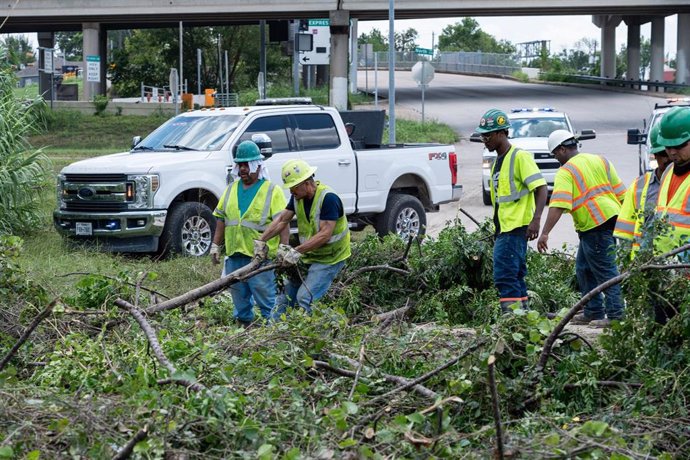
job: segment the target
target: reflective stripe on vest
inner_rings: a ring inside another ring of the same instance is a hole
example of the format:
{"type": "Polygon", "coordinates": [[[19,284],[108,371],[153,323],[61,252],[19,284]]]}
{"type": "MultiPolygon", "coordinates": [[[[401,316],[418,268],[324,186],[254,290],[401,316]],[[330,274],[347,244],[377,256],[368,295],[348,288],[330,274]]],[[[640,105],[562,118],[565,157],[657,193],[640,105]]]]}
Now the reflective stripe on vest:
{"type": "MultiPolygon", "coordinates": [[[[515,182],[515,165],[517,149],[513,146],[507,154],[510,156],[509,169],[509,175],[508,179],[510,187],[510,195],[502,196],[498,196],[498,191],[494,189],[494,194],[498,203],[503,203],[517,201],[524,196],[530,193],[529,189],[524,189],[518,192],[515,182]]],[[[524,182],[528,184],[540,178],[542,174],[536,174],[529,177],[524,182]]],[[[492,178],[490,187],[494,188],[494,182],[492,178]]],[[[494,168],[492,168],[492,177],[494,174],[494,168]]],[[[495,168],[495,161],[494,166],[495,168]]]]}
{"type": "MultiPolygon", "coordinates": [[[[259,223],[242,220],[234,219],[231,220],[226,217],[225,222],[225,227],[240,225],[247,228],[262,232],[269,226],[266,224],[270,210],[274,188],[276,184],[270,183],[267,193],[259,223]]],[[[240,186],[233,186],[233,189],[230,193],[227,193],[223,204],[223,209],[226,209],[230,194],[235,192],[234,188],[240,186]]]]}
{"type": "Polygon", "coordinates": [[[596,200],[597,197],[607,194],[615,194],[613,187],[611,185],[611,174],[609,164],[605,159],[601,158],[604,164],[609,182],[605,184],[601,184],[590,188],[587,187],[587,183],[580,170],[573,164],[569,162],[562,166],[565,170],[569,172],[575,181],[577,187],[580,194],[572,203],[572,212],[574,212],[584,205],[595,224],[595,226],[599,226],[607,220],[599,206],[596,200]]]}
{"type": "MultiPolygon", "coordinates": [[[[314,221],[317,232],[320,228],[320,214],[322,205],[327,193],[333,193],[331,190],[327,189],[322,193],[320,195],[317,203],[313,203],[312,206],[316,205],[315,221],[314,221]]],[[[346,236],[349,231],[346,225],[345,230],[337,234],[332,235],[328,240],[327,244],[333,243],[339,241],[346,236]]],[[[299,237],[300,244],[302,244],[309,239],[300,234],[299,237]]]]}
{"type": "Polygon", "coordinates": [[[673,163],[665,171],[662,177],[656,209],[655,218],[660,219],[664,219],[673,227],[671,234],[659,236],[655,241],[655,249],[660,253],[666,252],[686,243],[690,238],[690,179],[686,179],[680,185],[669,202],[668,199],[668,194],[673,172],[673,163]]]}

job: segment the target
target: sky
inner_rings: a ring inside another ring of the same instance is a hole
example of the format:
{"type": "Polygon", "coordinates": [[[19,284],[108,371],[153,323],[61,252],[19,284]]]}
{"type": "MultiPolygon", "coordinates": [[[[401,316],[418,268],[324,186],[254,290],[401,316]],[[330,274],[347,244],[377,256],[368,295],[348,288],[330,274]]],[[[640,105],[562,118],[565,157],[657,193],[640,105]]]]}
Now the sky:
{"type": "MultiPolygon", "coordinates": [[[[571,49],[577,41],[583,38],[593,38],[601,43],[601,30],[593,24],[591,15],[585,16],[549,16],[475,17],[481,29],[498,39],[506,39],[514,44],[540,40],[550,40],[551,51],[554,55],[564,49],[571,49]]],[[[445,26],[461,22],[463,18],[451,18],[395,20],[395,31],[403,31],[413,27],[418,33],[417,45],[424,48],[432,48],[432,34],[435,34],[433,44],[438,44],[438,37],[445,26]]],[[[665,54],[669,54],[671,58],[675,57],[677,45],[676,38],[677,15],[666,17],[665,24],[665,54]]],[[[388,37],[388,20],[382,21],[359,21],[358,26],[358,35],[369,32],[375,28],[388,37]]],[[[616,51],[627,41],[627,27],[624,21],[616,29],[616,51]]],[[[652,26],[648,23],[641,26],[641,36],[649,38],[652,26]]]]}

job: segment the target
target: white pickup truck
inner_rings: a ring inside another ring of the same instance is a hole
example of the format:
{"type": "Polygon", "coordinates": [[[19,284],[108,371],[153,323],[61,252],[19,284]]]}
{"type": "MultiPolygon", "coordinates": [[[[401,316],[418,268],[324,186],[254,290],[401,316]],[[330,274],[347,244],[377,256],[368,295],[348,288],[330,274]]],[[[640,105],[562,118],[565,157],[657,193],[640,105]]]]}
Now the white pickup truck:
{"type": "MultiPolygon", "coordinates": [[[[257,134],[267,134],[272,142],[272,155],[266,162],[271,178],[280,185],[280,168],[288,159],[299,158],[318,168],[316,178],[334,189],[342,199],[352,230],[360,230],[370,223],[382,235],[391,232],[404,236],[425,231],[426,211],[437,211],[440,204],[458,200],[462,189],[457,182],[457,158],[452,145],[424,144],[383,146],[349,138],[352,126],[347,126],[335,108],[306,104],[293,104],[204,109],[184,113],[169,120],[140,142],[137,138],[131,151],[88,159],[68,165],[58,174],[58,206],[54,213],[54,225],[62,235],[72,238],[97,241],[103,250],[123,252],[175,252],[193,256],[205,255],[211,246],[215,223],[212,212],[231,177],[232,153],[239,143],[257,134]]],[[[380,128],[376,144],[380,144],[384,112],[380,112],[380,128]]],[[[367,131],[366,126],[357,130],[367,131]]]]}

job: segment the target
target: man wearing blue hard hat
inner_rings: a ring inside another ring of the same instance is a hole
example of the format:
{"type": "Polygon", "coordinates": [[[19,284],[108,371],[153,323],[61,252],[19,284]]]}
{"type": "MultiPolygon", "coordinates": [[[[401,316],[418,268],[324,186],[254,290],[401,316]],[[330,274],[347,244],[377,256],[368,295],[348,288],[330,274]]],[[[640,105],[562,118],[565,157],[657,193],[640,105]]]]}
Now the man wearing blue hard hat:
{"type": "MultiPolygon", "coordinates": [[[[210,253],[214,264],[220,264],[220,245],[224,240],[225,250],[224,274],[228,274],[250,263],[254,255],[254,242],[287,205],[282,189],[269,181],[268,172],[264,167],[260,149],[254,141],[246,140],[239,144],[231,173],[237,179],[228,186],[220,199],[214,215],[217,219],[216,229],[210,253]]],[[[234,316],[245,328],[255,320],[253,300],[257,303],[263,318],[269,319],[275,303],[277,290],[274,271],[270,270],[253,276],[242,282],[236,283],[229,288],[234,304],[234,316]]],[[[275,256],[279,243],[287,243],[290,229],[286,228],[267,242],[266,247],[270,256],[275,256]]]]}

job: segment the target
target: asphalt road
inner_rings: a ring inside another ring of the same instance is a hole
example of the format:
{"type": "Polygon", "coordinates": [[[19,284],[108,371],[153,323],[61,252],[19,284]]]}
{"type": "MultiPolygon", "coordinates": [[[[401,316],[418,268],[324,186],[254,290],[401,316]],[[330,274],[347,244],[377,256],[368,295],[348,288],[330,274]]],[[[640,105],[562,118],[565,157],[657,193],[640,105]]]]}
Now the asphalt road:
{"type": "MultiPolygon", "coordinates": [[[[441,212],[428,214],[428,233],[433,236],[457,216],[469,230],[476,228],[472,221],[457,211],[460,207],[477,219],[482,220],[492,215],[491,207],[483,205],[481,195],[481,160],[482,144],[470,143],[467,139],[474,130],[484,112],[490,108],[498,108],[506,111],[520,107],[549,107],[568,113],[576,129],[594,129],[597,134],[596,139],[583,141],[581,151],[603,155],[612,162],[622,180],[628,185],[638,174],[638,147],[625,144],[627,128],[642,127],[643,119],[648,118],[656,102],[664,101],[658,97],[630,93],[569,86],[517,82],[512,80],[437,73],[425,92],[425,118],[439,121],[449,125],[459,133],[462,139],[456,145],[459,166],[459,180],[464,189],[464,195],[460,202],[441,206],[441,212]]],[[[421,119],[421,91],[411,77],[410,72],[397,71],[396,76],[396,116],[421,119]]],[[[549,249],[559,249],[565,244],[572,248],[578,241],[570,216],[564,215],[549,237],[549,249]]],[[[367,78],[364,71],[359,71],[358,87],[364,89],[368,81],[368,90],[373,91],[374,73],[370,70],[367,78]]],[[[380,70],[377,77],[380,97],[387,97],[388,73],[380,70]]],[[[378,101],[382,108],[388,109],[388,99],[378,101]]],[[[542,226],[546,219],[546,209],[542,218],[542,226]]],[[[536,240],[530,246],[536,249],[536,240]]]]}

